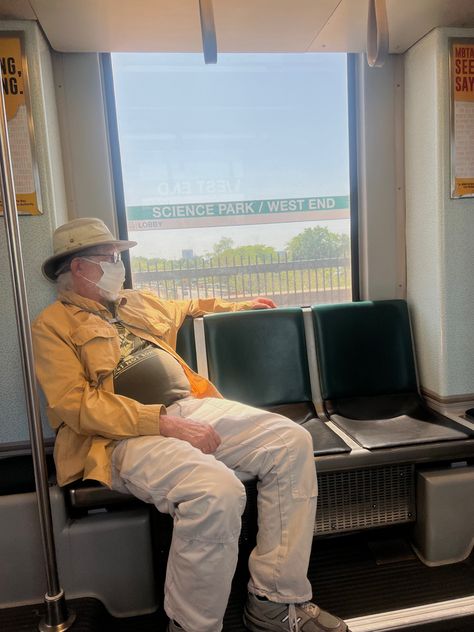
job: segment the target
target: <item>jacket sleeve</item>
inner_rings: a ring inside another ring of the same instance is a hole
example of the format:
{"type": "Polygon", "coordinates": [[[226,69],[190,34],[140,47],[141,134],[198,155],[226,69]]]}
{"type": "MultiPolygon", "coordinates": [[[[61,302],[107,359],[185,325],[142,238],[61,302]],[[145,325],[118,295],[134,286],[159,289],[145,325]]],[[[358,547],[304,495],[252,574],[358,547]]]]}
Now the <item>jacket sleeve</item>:
{"type": "MultiPolygon", "coordinates": [[[[32,325],[37,378],[46,397],[48,409],[48,417],[53,428],[57,429],[64,423],[77,433],[84,435],[99,435],[106,438],[117,440],[137,436],[159,434],[159,417],[161,412],[165,410],[163,405],[146,405],[103,389],[102,382],[94,385],[87,377],[73,344],[64,337],[50,324],[39,319],[32,325]]],[[[103,379],[112,379],[110,375],[103,379]]]]}
{"type": "Polygon", "coordinates": [[[191,316],[194,318],[202,316],[206,314],[226,312],[236,312],[251,309],[253,301],[232,302],[216,298],[209,298],[207,299],[197,299],[186,301],[174,301],[184,315],[183,318],[186,316],[191,316]]]}

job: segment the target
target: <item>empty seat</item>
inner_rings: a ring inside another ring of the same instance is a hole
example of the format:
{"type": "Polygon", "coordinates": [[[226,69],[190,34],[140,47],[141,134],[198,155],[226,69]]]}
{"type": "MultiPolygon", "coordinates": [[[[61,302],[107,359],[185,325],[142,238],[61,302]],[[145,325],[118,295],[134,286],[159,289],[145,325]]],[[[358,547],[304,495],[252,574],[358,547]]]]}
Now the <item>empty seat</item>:
{"type": "Polygon", "coordinates": [[[313,406],[309,373],[302,311],[298,308],[281,308],[269,310],[216,314],[205,316],[204,321],[209,378],[226,398],[237,400],[247,404],[267,409],[284,415],[303,425],[312,435],[316,455],[350,452],[349,447],[319,419],[313,406]]]}
{"type": "Polygon", "coordinates": [[[409,318],[406,302],[402,300],[380,301],[314,306],[313,313],[322,398],[328,417],[363,447],[373,449],[466,439],[474,436],[474,432],[429,408],[419,393],[418,388],[409,318]]]}

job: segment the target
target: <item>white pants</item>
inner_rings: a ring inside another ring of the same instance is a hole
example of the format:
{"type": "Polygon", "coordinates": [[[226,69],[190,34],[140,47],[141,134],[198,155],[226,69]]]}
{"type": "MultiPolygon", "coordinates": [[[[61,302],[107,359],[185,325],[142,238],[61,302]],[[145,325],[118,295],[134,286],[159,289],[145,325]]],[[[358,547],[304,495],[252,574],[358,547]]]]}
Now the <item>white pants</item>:
{"type": "Polygon", "coordinates": [[[285,417],[231,401],[214,398],[197,399],[188,397],[168,407],[167,413],[211,424],[223,440],[214,455],[205,455],[186,441],[158,436],[145,436],[119,441],[113,453],[113,488],[127,491],[175,517],[165,585],[165,611],[188,632],[220,632],[237,560],[241,517],[246,501],[245,489],[233,471],[245,472],[258,478],[258,530],[256,546],[249,558],[250,581],[248,590],[277,602],[298,603],[311,599],[311,587],[307,577],[317,499],[317,485],[311,437],[305,429],[285,417]]]}

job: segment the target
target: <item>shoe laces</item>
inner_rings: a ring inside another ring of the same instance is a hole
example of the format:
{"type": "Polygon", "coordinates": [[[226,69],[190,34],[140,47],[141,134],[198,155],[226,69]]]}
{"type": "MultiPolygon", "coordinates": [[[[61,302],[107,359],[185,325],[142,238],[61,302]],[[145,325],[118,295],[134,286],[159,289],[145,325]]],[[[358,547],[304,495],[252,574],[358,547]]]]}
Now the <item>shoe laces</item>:
{"type": "Polygon", "coordinates": [[[290,632],[299,632],[300,628],[296,608],[298,607],[306,613],[312,618],[316,617],[319,613],[319,608],[312,602],[308,601],[303,603],[297,604],[292,603],[288,604],[288,610],[289,628],[290,632]]]}
{"type": "Polygon", "coordinates": [[[289,628],[290,632],[299,632],[299,624],[296,612],[296,609],[295,604],[291,603],[288,606],[289,628]]]}

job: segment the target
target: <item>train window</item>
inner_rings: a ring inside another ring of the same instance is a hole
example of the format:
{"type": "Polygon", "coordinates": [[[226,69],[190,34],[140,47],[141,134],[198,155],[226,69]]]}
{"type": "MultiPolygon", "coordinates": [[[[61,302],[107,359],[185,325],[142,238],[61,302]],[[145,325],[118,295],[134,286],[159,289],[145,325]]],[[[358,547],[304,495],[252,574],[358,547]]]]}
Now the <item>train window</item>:
{"type": "Polygon", "coordinates": [[[263,294],[273,298],[278,305],[304,305],[351,300],[350,211],[347,55],[339,54],[221,54],[216,65],[204,65],[202,54],[118,54],[111,55],[128,235],[139,243],[131,253],[133,286],[151,288],[164,298],[187,298],[217,296],[236,301],[263,294]]]}

